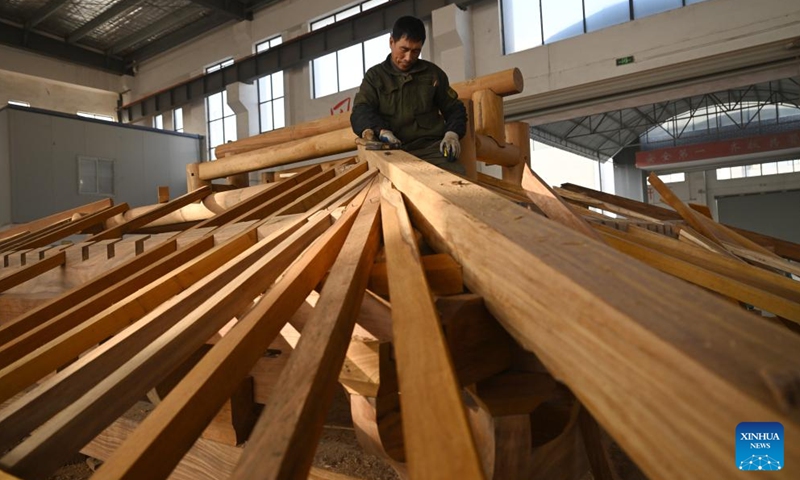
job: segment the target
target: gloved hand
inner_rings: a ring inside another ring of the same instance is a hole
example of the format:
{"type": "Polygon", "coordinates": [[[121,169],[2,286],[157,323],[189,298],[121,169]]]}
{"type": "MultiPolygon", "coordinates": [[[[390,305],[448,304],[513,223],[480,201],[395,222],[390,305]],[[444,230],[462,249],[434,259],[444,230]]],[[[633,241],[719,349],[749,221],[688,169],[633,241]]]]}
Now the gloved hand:
{"type": "Polygon", "coordinates": [[[394,135],[392,131],[384,129],[380,131],[380,135],[379,136],[380,140],[388,144],[395,146],[399,146],[402,142],[394,135]]]}
{"type": "Polygon", "coordinates": [[[456,161],[459,157],[461,148],[458,135],[454,132],[448,130],[445,134],[443,139],[440,144],[440,151],[445,158],[450,162],[456,161]]]}
{"type": "Polygon", "coordinates": [[[361,138],[367,141],[375,141],[375,135],[374,131],[370,128],[368,128],[363,131],[361,135],[361,138]]]}

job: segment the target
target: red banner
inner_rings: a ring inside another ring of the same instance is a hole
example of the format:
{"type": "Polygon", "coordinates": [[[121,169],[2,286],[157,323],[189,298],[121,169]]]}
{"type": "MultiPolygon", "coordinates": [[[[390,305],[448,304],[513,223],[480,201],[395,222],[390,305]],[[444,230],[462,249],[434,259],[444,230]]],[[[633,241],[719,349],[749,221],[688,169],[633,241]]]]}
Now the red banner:
{"type": "Polygon", "coordinates": [[[655,150],[636,152],[636,167],[644,169],[666,165],[718,158],[722,159],[729,157],[800,148],[800,130],[787,132],[727,140],[715,142],[674,147],[655,150]]]}

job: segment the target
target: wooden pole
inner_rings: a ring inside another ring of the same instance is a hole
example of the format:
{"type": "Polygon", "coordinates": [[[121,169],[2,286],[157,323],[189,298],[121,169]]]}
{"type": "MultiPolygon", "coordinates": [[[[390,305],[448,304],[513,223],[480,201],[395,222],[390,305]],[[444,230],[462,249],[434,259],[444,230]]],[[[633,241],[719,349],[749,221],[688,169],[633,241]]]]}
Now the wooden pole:
{"type": "Polygon", "coordinates": [[[490,90],[482,90],[475,92],[472,96],[474,111],[473,120],[476,136],[484,135],[493,139],[499,147],[505,146],[504,114],[503,113],[503,101],[501,97],[490,90]]]}
{"type": "Polygon", "coordinates": [[[187,179],[187,192],[191,192],[200,188],[207,185],[211,185],[211,181],[205,181],[200,179],[199,174],[199,167],[200,163],[191,163],[186,165],[187,179]]]}
{"type": "Polygon", "coordinates": [[[291,163],[355,150],[355,135],[349,127],[306,138],[267,147],[220,159],[213,162],[204,162],[198,165],[199,178],[206,181],[232,175],[291,163]]]}
{"type": "Polygon", "coordinates": [[[502,171],[502,176],[503,180],[516,185],[520,185],[522,181],[524,168],[530,164],[531,157],[530,142],[530,135],[529,124],[522,122],[513,122],[505,124],[505,131],[506,141],[510,144],[517,147],[519,151],[519,164],[509,167],[503,166],[502,171]]]}
{"type": "MultiPolygon", "coordinates": [[[[477,158],[487,164],[494,165],[500,165],[504,167],[514,167],[520,164],[521,158],[520,149],[514,145],[507,144],[501,147],[493,138],[480,134],[476,134],[475,139],[477,158]]],[[[515,182],[518,186],[519,181],[515,182]]]]}

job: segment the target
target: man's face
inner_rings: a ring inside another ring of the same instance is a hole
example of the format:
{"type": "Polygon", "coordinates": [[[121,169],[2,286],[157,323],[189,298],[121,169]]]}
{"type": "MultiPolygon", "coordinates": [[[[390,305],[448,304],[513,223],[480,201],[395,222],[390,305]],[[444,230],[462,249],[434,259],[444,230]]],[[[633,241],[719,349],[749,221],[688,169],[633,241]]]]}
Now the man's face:
{"type": "Polygon", "coordinates": [[[402,71],[408,71],[417,61],[421,53],[423,42],[409,40],[407,36],[403,36],[398,41],[390,36],[391,59],[396,68],[402,71]]]}

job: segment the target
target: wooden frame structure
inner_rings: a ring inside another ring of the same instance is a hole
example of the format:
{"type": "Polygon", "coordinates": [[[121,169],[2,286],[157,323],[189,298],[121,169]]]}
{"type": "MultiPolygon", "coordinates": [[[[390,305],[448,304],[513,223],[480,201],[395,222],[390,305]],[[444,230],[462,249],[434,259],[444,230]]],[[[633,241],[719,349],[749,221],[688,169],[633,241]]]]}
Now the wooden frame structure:
{"type": "MultiPolygon", "coordinates": [[[[467,161],[491,157],[506,167],[505,181],[474,175],[475,183],[429,165],[401,151],[358,151],[358,157],[302,169],[290,178],[217,194],[207,185],[171,201],[163,191],[158,204],[126,215],[127,205],[93,204],[0,234],[0,312],[0,352],[0,471],[23,479],[45,478],[79,450],[105,459],[95,478],[335,478],[310,465],[338,381],[348,393],[357,435],[365,450],[379,455],[404,478],[579,478],[590,468],[595,478],[619,478],[607,450],[612,440],[651,478],[717,478],[734,469],[735,424],[745,421],[781,421],[788,439],[800,436],[797,395],[800,378],[800,283],[791,277],[798,245],[726,228],[676,200],[656,179],[653,186],[676,203],[671,211],[572,186],[552,189],[526,167],[522,125],[502,125],[502,92],[521,87],[513,74],[488,78],[467,83],[459,90],[475,112],[464,147],[467,161]],[[156,407],[139,425],[123,417],[127,409],[146,396],[156,407]],[[79,231],[86,235],[80,243],[54,246],[48,244],[79,231]],[[613,218],[588,207],[625,215],[613,218]]],[[[226,159],[225,176],[253,170],[251,159],[270,155],[252,148],[286,147],[286,140],[264,137],[245,142],[226,159]]],[[[800,461],[800,444],[786,442],[787,463],[800,461]]],[[[321,126],[293,129],[315,143],[321,126]]],[[[774,476],[790,479],[788,468],[774,476]]]]}

